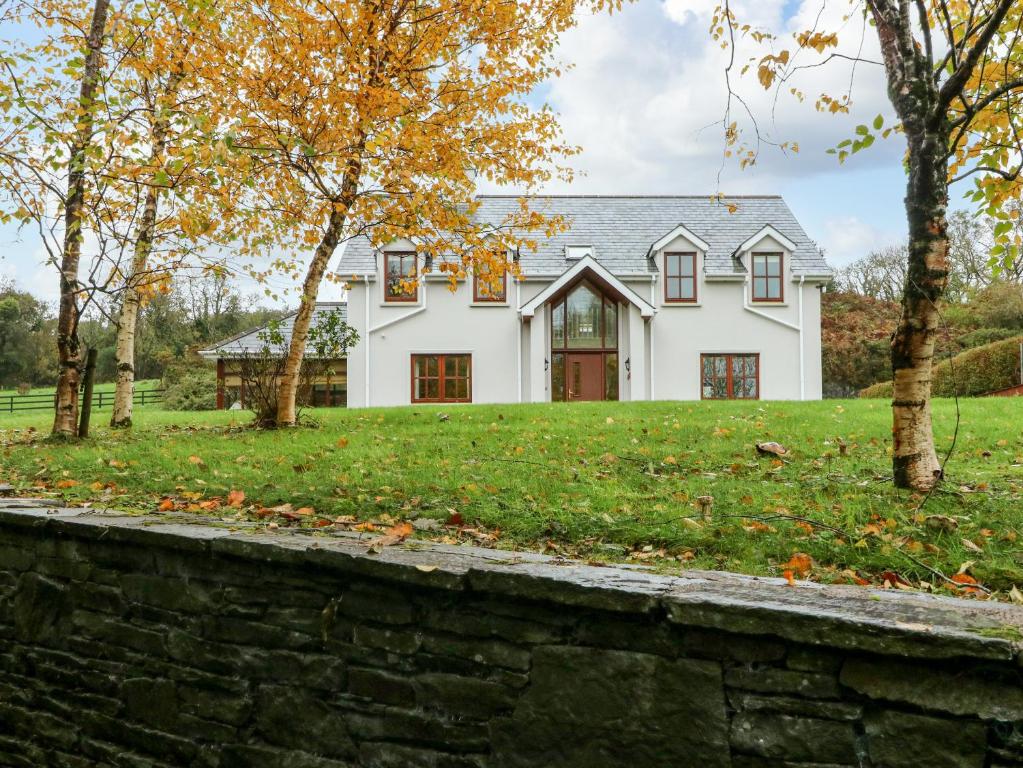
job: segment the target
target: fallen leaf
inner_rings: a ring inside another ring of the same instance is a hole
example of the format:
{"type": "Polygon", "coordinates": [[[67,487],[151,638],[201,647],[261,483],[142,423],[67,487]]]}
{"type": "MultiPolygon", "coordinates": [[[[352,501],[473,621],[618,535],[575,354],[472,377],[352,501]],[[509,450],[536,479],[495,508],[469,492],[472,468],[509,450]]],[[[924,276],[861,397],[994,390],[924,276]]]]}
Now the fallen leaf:
{"type": "Polygon", "coordinates": [[[813,560],[809,554],[798,552],[792,555],[788,562],[782,565],[782,568],[796,572],[803,578],[813,569],[813,560]]]}
{"type": "Polygon", "coordinates": [[[163,512],[170,511],[174,510],[175,504],[173,500],[169,498],[165,498],[159,503],[158,510],[163,512]]]}
{"type": "Polygon", "coordinates": [[[188,458],[189,463],[198,466],[205,466],[205,463],[202,458],[196,455],[190,455],[188,458]]]}
{"type": "Polygon", "coordinates": [[[769,441],[770,442],[757,443],[756,446],[758,453],[767,455],[784,456],[788,455],[789,450],[777,442],[769,441]]]}
{"type": "Polygon", "coordinates": [[[934,530],[953,531],[958,528],[958,521],[951,517],[944,515],[936,515],[928,515],[924,521],[926,526],[934,530]]]}
{"type": "Polygon", "coordinates": [[[413,526],[407,522],[399,522],[387,529],[384,534],[376,538],[370,542],[370,551],[379,553],[381,547],[392,546],[400,543],[413,533],[413,526]]]}
{"type": "Polygon", "coordinates": [[[240,507],[246,497],[245,491],[237,490],[231,490],[227,496],[228,505],[232,507],[240,507]]]}
{"type": "Polygon", "coordinates": [[[437,570],[438,566],[432,565],[416,565],[415,568],[419,571],[426,573],[429,573],[437,570]]]}
{"type": "Polygon", "coordinates": [[[63,479],[65,480],[60,480],[55,483],[54,487],[60,489],[65,489],[74,487],[80,484],[77,480],[67,479],[63,479]]]}

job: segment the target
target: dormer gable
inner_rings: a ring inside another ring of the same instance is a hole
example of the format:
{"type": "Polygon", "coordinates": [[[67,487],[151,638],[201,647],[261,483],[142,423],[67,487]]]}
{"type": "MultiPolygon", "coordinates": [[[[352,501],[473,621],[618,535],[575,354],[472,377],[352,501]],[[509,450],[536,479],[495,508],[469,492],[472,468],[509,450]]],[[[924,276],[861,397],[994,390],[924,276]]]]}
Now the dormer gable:
{"type": "Polygon", "coordinates": [[[733,255],[741,260],[746,254],[764,244],[764,241],[769,239],[775,242],[768,247],[776,248],[779,246],[790,253],[797,249],[797,245],[790,239],[771,225],[766,225],[739,246],[736,250],[733,255]]]}
{"type": "Polygon", "coordinates": [[[681,237],[697,249],[705,254],[709,251],[710,247],[708,243],[682,224],[680,224],[673,229],[665,234],[651,245],[647,254],[647,258],[653,258],[657,252],[667,247],[681,237]]]}

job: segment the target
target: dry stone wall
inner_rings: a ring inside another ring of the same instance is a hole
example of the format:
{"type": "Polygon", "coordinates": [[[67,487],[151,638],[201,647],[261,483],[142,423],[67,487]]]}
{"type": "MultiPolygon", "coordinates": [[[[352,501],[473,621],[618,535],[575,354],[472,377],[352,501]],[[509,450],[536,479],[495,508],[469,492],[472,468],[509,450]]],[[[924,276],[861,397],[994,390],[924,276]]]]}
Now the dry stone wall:
{"type": "Polygon", "coordinates": [[[586,768],[654,766],[677,768],[1007,768],[1023,766],[1023,690],[1019,640],[1023,614],[1012,606],[782,582],[706,572],[668,578],[639,569],[595,567],[520,554],[428,545],[397,546],[373,555],[357,537],[231,531],[213,526],[35,507],[15,508],[0,508],[0,766],[279,768],[586,768]]]}

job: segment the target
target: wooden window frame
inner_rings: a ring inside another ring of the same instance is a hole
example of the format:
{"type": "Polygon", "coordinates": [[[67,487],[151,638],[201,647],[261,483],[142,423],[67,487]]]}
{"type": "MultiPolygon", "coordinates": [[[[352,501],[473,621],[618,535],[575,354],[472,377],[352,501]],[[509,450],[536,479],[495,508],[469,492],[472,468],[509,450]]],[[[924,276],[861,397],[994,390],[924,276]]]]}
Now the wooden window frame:
{"type": "Polygon", "coordinates": [[[699,383],[701,400],[716,400],[720,401],[737,400],[760,400],[761,395],[760,358],[760,353],[745,352],[747,353],[700,353],[699,383]],[[756,396],[752,398],[736,398],[734,392],[734,383],[732,361],[734,357],[753,357],[755,361],[756,377],[756,396]],[[723,398],[707,397],[704,392],[704,363],[707,358],[719,358],[724,357],[726,361],[726,386],[727,396],[723,398]]]}
{"type": "Polygon", "coordinates": [[[389,268],[389,261],[393,258],[403,259],[409,257],[413,259],[416,278],[418,281],[418,255],[416,252],[402,251],[396,251],[390,252],[384,251],[384,299],[385,303],[414,303],[419,301],[419,286],[417,281],[414,291],[410,293],[394,294],[390,291],[389,268]]]}
{"type": "Polygon", "coordinates": [[[472,353],[441,353],[437,354],[425,353],[412,353],[410,361],[410,381],[411,403],[416,404],[443,403],[472,403],[472,353]],[[466,388],[467,398],[448,398],[444,396],[446,376],[445,371],[445,362],[447,357],[462,357],[467,358],[466,388]],[[418,358],[436,358],[438,367],[438,398],[417,398],[416,393],[416,362],[418,358]]]}
{"type": "Polygon", "coordinates": [[[663,286],[664,302],[670,304],[690,304],[698,302],[697,270],[698,253],[690,251],[666,251],[663,255],[663,286]],[[669,256],[692,257],[692,277],[687,277],[682,275],[670,276],[668,269],[669,256]],[[677,280],[679,284],[679,294],[682,294],[681,285],[688,280],[692,280],[692,298],[669,298],[668,293],[669,280],[677,280]]]}
{"type": "Polygon", "coordinates": [[[478,266],[473,268],[473,303],[483,303],[506,304],[508,300],[507,298],[508,282],[508,272],[506,268],[502,275],[503,282],[500,296],[488,295],[481,294],[479,290],[479,285],[478,266]]]}
{"type": "Polygon", "coordinates": [[[750,289],[752,302],[761,303],[783,303],[785,299],[785,265],[784,252],[776,251],[763,251],[761,252],[752,252],[750,256],[750,266],[751,282],[750,289]],[[757,256],[762,257],[778,256],[779,265],[779,276],[767,276],[765,267],[765,274],[761,276],[766,281],[778,279],[779,294],[778,298],[758,297],[756,291],[756,281],[758,277],[756,270],[757,256]]]}

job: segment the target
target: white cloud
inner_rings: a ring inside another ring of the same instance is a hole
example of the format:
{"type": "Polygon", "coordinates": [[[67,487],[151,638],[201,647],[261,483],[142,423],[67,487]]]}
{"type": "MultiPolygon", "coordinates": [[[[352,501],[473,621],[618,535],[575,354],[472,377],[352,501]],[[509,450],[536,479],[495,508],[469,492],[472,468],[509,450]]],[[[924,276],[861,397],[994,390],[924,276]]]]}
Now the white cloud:
{"type": "Polygon", "coordinates": [[[897,230],[878,227],[862,220],[857,215],[841,215],[823,220],[821,229],[821,244],[825,249],[825,255],[828,262],[832,267],[841,267],[876,250],[902,242],[905,238],[905,233],[897,230]]]}

